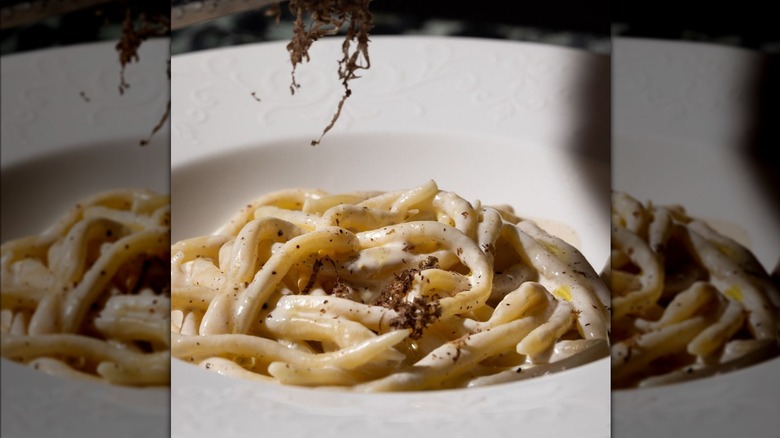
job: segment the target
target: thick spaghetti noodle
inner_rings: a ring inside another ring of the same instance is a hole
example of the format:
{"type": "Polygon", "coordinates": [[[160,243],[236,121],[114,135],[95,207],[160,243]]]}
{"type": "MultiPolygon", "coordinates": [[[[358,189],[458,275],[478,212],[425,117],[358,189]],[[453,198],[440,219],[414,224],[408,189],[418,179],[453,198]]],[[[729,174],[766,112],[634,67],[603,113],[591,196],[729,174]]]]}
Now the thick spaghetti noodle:
{"type": "Polygon", "coordinates": [[[608,289],[578,250],[544,231],[533,222],[516,216],[510,207],[473,205],[452,192],[441,191],[433,181],[416,188],[392,192],[329,194],[319,190],[285,190],[254,200],[216,234],[179,241],[171,249],[173,355],[217,372],[254,379],[309,386],[347,386],[359,391],[402,391],[476,386],[522,379],[570,367],[608,355],[608,289]]]}
{"type": "Polygon", "coordinates": [[[777,354],[780,307],[780,294],[761,265],[748,250],[731,239],[719,234],[702,221],[689,217],[683,208],[675,206],[644,205],[624,193],[613,193],[612,263],[611,276],[613,312],[612,382],[614,387],[651,386],[691,379],[746,366],[777,354]]]}
{"type": "Polygon", "coordinates": [[[163,385],[169,382],[170,353],[169,346],[170,285],[166,262],[170,256],[170,210],[168,198],[145,190],[119,190],[98,195],[79,204],[41,235],[18,239],[2,244],[2,356],[50,373],[90,378],[123,385],[163,385]]]}

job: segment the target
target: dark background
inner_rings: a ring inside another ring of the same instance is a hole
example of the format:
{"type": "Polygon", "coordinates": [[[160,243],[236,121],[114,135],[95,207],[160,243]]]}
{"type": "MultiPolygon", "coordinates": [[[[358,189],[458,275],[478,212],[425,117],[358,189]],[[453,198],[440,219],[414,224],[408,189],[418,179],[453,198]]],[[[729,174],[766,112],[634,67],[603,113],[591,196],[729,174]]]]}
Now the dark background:
{"type": "MultiPolygon", "coordinates": [[[[522,40],[569,46],[604,53],[609,51],[609,36],[621,36],[696,41],[741,47],[771,53],[780,53],[780,26],[771,8],[772,3],[749,0],[732,3],[677,1],[639,1],[623,2],[562,0],[530,1],[457,2],[452,0],[373,0],[371,6],[375,19],[374,35],[401,34],[436,34],[522,40]]],[[[96,15],[94,8],[55,17],[24,27],[0,31],[1,54],[94,41],[116,39],[120,33],[118,17],[96,15]]],[[[174,53],[245,43],[281,39],[287,28],[278,26],[261,11],[244,13],[173,32],[173,47],[174,53]]],[[[21,3],[26,0],[4,0],[1,7],[21,3]]],[[[293,18],[283,2],[284,20],[289,21],[293,18]]],[[[172,0],[171,5],[188,3],[193,0],[172,0]]]]}
{"type": "Polygon", "coordinates": [[[614,4],[610,12],[613,25],[613,34],[624,36],[709,42],[758,50],[769,53],[780,53],[780,26],[778,26],[778,13],[774,10],[777,3],[768,1],[708,2],[678,1],[661,0],[659,1],[643,1],[621,2],[614,4]]]}
{"type": "MultiPolygon", "coordinates": [[[[490,23],[500,23],[523,26],[556,28],[584,32],[609,34],[609,2],[604,0],[593,1],[557,0],[542,2],[500,0],[500,1],[473,3],[464,1],[426,0],[413,1],[407,0],[373,0],[370,7],[374,13],[385,14],[398,14],[405,17],[423,20],[434,19],[451,19],[490,23]]],[[[191,4],[194,0],[172,0],[171,5],[191,4]]]]}
{"type": "MultiPolygon", "coordinates": [[[[404,0],[373,0],[370,5],[374,23],[371,35],[434,35],[505,39],[553,44],[603,53],[609,53],[610,22],[609,17],[609,4],[606,0],[590,1],[558,0],[550,2],[533,2],[503,1],[488,3],[475,3],[435,0],[412,1],[404,0]]],[[[289,39],[293,16],[284,2],[281,6],[281,24],[276,24],[274,18],[265,16],[262,11],[247,12],[174,31],[172,35],[172,54],[253,42],[289,39]]],[[[176,4],[189,3],[189,0],[175,0],[176,4]]]]}
{"type": "Polygon", "coordinates": [[[415,1],[381,0],[374,0],[371,4],[372,9],[379,13],[393,13],[429,19],[433,18],[462,19],[480,23],[501,23],[519,26],[545,28],[608,35],[610,27],[610,6],[608,1],[580,1],[574,0],[522,1],[481,2],[430,0],[415,1]]]}

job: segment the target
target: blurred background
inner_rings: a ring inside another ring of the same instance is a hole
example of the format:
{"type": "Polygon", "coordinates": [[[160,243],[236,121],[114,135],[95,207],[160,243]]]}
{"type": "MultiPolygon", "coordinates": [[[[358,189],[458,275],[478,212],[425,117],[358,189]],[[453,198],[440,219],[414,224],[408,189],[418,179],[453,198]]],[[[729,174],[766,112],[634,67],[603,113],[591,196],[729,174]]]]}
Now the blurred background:
{"type": "Polygon", "coordinates": [[[612,36],[636,37],[709,43],[755,50],[765,53],[780,53],[780,30],[771,3],[751,0],[728,4],[706,3],[687,1],[658,0],[649,1],[616,2],[610,11],[612,36]]]}
{"type": "MultiPolygon", "coordinates": [[[[415,2],[392,0],[374,0],[371,4],[375,25],[372,35],[446,35],[530,41],[579,48],[599,53],[608,53],[610,31],[609,2],[602,0],[585,2],[573,0],[527,3],[506,1],[488,6],[438,0],[415,2]]],[[[279,23],[262,10],[239,13],[172,32],[172,54],[255,42],[290,39],[293,18],[285,1],[281,6],[282,15],[279,23]]],[[[108,20],[98,7],[91,7],[52,17],[35,23],[2,30],[2,54],[31,50],[38,48],[73,44],[89,41],[117,39],[122,32],[118,20],[108,20]]],[[[171,0],[171,7],[197,3],[191,0],[171,0]]],[[[26,2],[21,0],[4,1],[4,8],[26,2]]]]}
{"type": "MultiPolygon", "coordinates": [[[[374,14],[374,35],[446,35],[521,40],[575,47],[606,54],[610,49],[610,35],[704,42],[745,48],[768,53],[780,53],[780,26],[774,25],[769,3],[752,1],[726,6],[703,5],[691,2],[663,1],[625,2],[614,4],[604,1],[559,0],[544,2],[523,2],[505,1],[488,5],[480,5],[440,0],[417,2],[390,0],[375,0],[370,4],[374,14]]],[[[91,6],[56,16],[51,16],[37,22],[0,31],[0,52],[4,54],[46,47],[92,41],[117,39],[121,33],[121,22],[91,6]]],[[[262,41],[286,39],[290,34],[292,16],[283,4],[281,21],[278,25],[262,11],[244,12],[173,32],[172,54],[204,49],[262,41]]],[[[3,9],[30,2],[26,0],[8,0],[3,2],[3,9]]],[[[173,7],[197,2],[191,0],[170,0],[173,7]]],[[[166,2],[151,2],[167,9],[166,2]]]]}
{"type": "Polygon", "coordinates": [[[151,0],[4,0],[0,9],[0,54],[4,55],[40,49],[92,42],[119,40],[122,34],[122,24],[125,18],[126,5],[144,11],[150,16],[169,18],[170,11],[166,2],[151,0]]]}
{"type": "MultiPolygon", "coordinates": [[[[437,0],[414,2],[391,0],[373,0],[370,5],[374,21],[373,35],[431,35],[504,39],[552,44],[577,48],[602,53],[609,52],[609,3],[602,0],[585,2],[573,0],[559,0],[554,2],[530,3],[505,1],[486,6],[457,2],[437,0]]],[[[285,3],[281,6],[282,15],[279,23],[261,11],[238,14],[173,32],[172,54],[244,43],[290,39],[293,17],[285,3]]],[[[174,5],[189,4],[189,0],[172,0],[174,5]]]]}

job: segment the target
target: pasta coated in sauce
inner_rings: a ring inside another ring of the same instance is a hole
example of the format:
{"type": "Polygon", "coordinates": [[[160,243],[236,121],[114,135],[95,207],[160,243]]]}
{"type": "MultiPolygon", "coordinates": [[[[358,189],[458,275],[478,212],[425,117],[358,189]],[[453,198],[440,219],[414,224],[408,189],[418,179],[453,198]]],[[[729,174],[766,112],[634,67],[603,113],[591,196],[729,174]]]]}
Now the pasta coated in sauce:
{"type": "Polygon", "coordinates": [[[224,374],[294,385],[349,387],[358,391],[403,391],[478,386],[527,378],[588,362],[608,354],[608,290],[586,259],[573,247],[517,215],[508,207],[473,204],[431,182],[409,190],[331,194],[318,190],[295,189],[271,193],[249,204],[216,234],[179,241],[171,247],[172,311],[172,354],[178,358],[224,374]]]}
{"type": "Polygon", "coordinates": [[[170,258],[170,209],[168,197],[145,190],[118,190],[97,195],[79,204],[43,234],[10,241],[2,245],[2,356],[50,373],[106,381],[114,384],[140,386],[169,384],[170,376],[170,339],[168,330],[170,310],[170,282],[165,262],[170,258]]]}
{"type": "Polygon", "coordinates": [[[706,376],[746,366],[777,354],[780,307],[780,294],[763,268],[750,251],[733,240],[718,233],[704,222],[688,216],[683,208],[675,206],[644,205],[625,193],[615,192],[612,200],[613,212],[611,277],[613,312],[612,381],[615,388],[659,385],[706,376]]]}

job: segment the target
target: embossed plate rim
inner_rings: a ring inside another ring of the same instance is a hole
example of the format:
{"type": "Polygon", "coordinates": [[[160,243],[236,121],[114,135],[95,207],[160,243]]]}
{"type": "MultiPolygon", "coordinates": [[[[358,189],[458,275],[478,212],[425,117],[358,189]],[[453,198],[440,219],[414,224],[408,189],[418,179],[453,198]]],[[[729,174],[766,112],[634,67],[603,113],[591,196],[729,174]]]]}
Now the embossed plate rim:
{"type": "MultiPolygon", "coordinates": [[[[314,432],[323,437],[360,436],[367,433],[377,437],[438,432],[455,436],[480,433],[495,436],[516,436],[519,430],[539,436],[565,436],[578,432],[583,436],[609,436],[609,362],[607,358],[543,378],[485,388],[397,394],[356,394],[249,382],[219,376],[177,360],[172,361],[172,436],[205,437],[218,432],[224,436],[236,435],[255,424],[258,432],[270,428],[280,435],[307,436],[314,432]],[[566,416],[577,421],[556,421],[566,416]]],[[[561,133],[578,128],[578,115],[560,110],[567,102],[566,90],[555,89],[574,73],[566,69],[591,62],[601,62],[605,59],[582,51],[542,45],[459,38],[375,37],[372,41],[372,69],[353,84],[354,94],[346,104],[363,112],[348,113],[317,148],[317,153],[336,147],[340,140],[350,145],[371,135],[403,132],[410,137],[431,135],[482,136],[487,147],[501,148],[514,141],[520,150],[538,151],[542,144],[549,145],[549,156],[564,155],[568,139],[561,133]],[[494,88],[484,87],[473,69],[473,58],[454,63],[421,63],[415,51],[410,61],[420,69],[404,69],[381,63],[383,59],[397,60],[399,55],[391,46],[399,43],[425,50],[431,48],[466,56],[486,54],[487,60],[507,78],[523,57],[550,59],[549,64],[535,67],[551,69],[550,75],[530,71],[525,81],[509,82],[516,87],[512,102],[501,101],[494,88]],[[446,110],[443,117],[433,117],[423,111],[415,114],[414,96],[424,105],[434,96],[439,109],[444,98],[434,86],[419,87],[410,99],[405,81],[414,81],[417,76],[443,78],[453,92],[456,108],[446,110]],[[523,86],[536,82],[542,90],[562,91],[548,99],[545,114],[530,117],[521,128],[513,123],[539,107],[539,101],[522,99],[529,96],[523,86]],[[479,103],[502,105],[517,111],[504,123],[492,114],[457,125],[451,118],[468,121],[479,103]],[[400,90],[372,89],[378,79],[370,79],[369,72],[382,77],[386,88],[398,83],[400,90]],[[385,112],[365,110],[379,100],[387,104],[385,112]],[[458,90],[473,91],[480,86],[476,93],[458,95],[458,90]],[[522,136],[525,126],[534,135],[522,136]],[[407,108],[417,119],[402,113],[407,108]]],[[[297,74],[304,87],[293,97],[289,97],[289,64],[283,42],[256,44],[173,56],[172,187],[176,227],[177,174],[198,163],[215,162],[231,153],[261,153],[281,145],[310,153],[309,140],[329,118],[333,105],[312,106],[319,102],[335,102],[341,94],[336,81],[325,80],[336,64],[330,56],[338,51],[338,41],[320,40],[313,47],[311,63],[300,66],[297,74]],[[262,116],[264,103],[277,112],[296,106],[285,115],[298,115],[293,124],[280,115],[267,124],[262,116]],[[307,118],[307,108],[320,113],[319,119],[307,118]],[[270,84],[280,88],[260,88],[258,84],[270,84]],[[263,130],[251,131],[262,122],[263,130]]]]}

